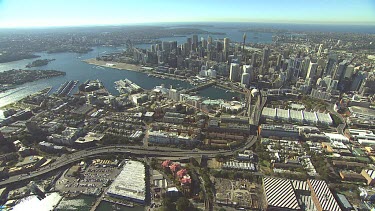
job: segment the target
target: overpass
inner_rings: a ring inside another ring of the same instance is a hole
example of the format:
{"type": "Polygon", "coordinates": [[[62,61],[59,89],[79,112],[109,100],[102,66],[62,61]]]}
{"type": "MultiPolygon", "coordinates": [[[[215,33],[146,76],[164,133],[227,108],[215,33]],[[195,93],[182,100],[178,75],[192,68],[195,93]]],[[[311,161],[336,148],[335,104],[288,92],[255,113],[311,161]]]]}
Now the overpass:
{"type": "Polygon", "coordinates": [[[175,160],[186,159],[191,157],[206,156],[209,158],[213,158],[219,153],[225,156],[229,156],[234,154],[238,151],[242,151],[252,146],[257,140],[257,136],[251,136],[245,145],[233,151],[229,150],[223,151],[196,151],[177,149],[173,149],[166,147],[152,147],[146,148],[139,146],[130,146],[118,145],[98,147],[91,148],[83,150],[70,154],[66,154],[62,156],[52,163],[41,168],[31,172],[27,175],[24,174],[12,176],[5,180],[0,182],[0,187],[2,187],[16,183],[30,180],[54,171],[63,167],[77,162],[85,158],[100,155],[118,153],[122,153],[132,155],[152,157],[165,157],[174,158],[175,160]]]}

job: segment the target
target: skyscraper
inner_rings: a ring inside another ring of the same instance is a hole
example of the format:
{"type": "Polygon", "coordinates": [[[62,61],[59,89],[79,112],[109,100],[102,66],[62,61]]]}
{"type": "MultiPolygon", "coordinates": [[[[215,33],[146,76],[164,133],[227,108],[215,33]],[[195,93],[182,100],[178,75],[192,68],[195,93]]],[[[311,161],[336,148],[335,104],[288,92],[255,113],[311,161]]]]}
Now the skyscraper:
{"type": "Polygon", "coordinates": [[[318,49],[317,56],[321,56],[321,55],[323,48],[323,44],[320,44],[318,49]]]}
{"type": "Polygon", "coordinates": [[[192,38],[187,38],[187,47],[186,51],[190,53],[190,52],[192,49],[192,38]]]}
{"type": "Polygon", "coordinates": [[[243,73],[241,79],[241,84],[243,87],[247,87],[249,85],[250,81],[250,74],[248,73],[243,73]]]}
{"type": "Polygon", "coordinates": [[[243,40],[242,53],[244,53],[244,50],[246,38],[246,33],[244,33],[243,36],[243,40]]]}
{"type": "Polygon", "coordinates": [[[311,79],[313,79],[315,77],[317,70],[318,64],[316,63],[310,62],[306,77],[306,80],[311,79]]]}
{"type": "Polygon", "coordinates": [[[257,54],[255,53],[252,54],[251,62],[251,66],[256,67],[257,54]]]}
{"type": "Polygon", "coordinates": [[[213,37],[209,36],[207,38],[207,50],[210,51],[211,51],[212,47],[212,38],[213,37]]]}
{"type": "Polygon", "coordinates": [[[231,63],[230,70],[230,78],[229,76],[230,81],[234,82],[238,82],[240,79],[240,68],[239,64],[235,63],[231,63]]]}
{"type": "Polygon", "coordinates": [[[223,51],[226,52],[230,51],[229,50],[229,45],[230,41],[229,38],[224,38],[224,47],[223,51]]]}
{"type": "Polygon", "coordinates": [[[267,70],[269,59],[270,49],[267,47],[266,46],[263,50],[262,62],[261,69],[261,74],[265,73],[266,69],[267,70]]]}
{"type": "Polygon", "coordinates": [[[198,46],[198,35],[193,35],[192,40],[192,50],[195,51],[197,50],[198,46]]]}

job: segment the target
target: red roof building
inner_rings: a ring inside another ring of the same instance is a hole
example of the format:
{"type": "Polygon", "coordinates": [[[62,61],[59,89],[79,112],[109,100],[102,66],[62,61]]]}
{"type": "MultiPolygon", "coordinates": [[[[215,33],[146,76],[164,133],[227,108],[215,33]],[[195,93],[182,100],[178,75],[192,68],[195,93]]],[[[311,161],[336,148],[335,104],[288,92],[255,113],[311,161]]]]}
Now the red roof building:
{"type": "Polygon", "coordinates": [[[180,164],[178,163],[173,163],[173,164],[169,166],[169,167],[172,172],[173,173],[177,172],[180,168],[180,164]]]}
{"type": "Polygon", "coordinates": [[[184,185],[190,185],[191,183],[191,179],[189,175],[185,175],[181,180],[181,184],[184,185]]]}
{"type": "Polygon", "coordinates": [[[171,162],[170,160],[164,160],[166,161],[162,162],[162,167],[164,168],[168,168],[171,162]]]}
{"type": "Polygon", "coordinates": [[[178,171],[177,174],[178,177],[181,178],[187,174],[187,170],[186,169],[182,169],[178,171]]]}

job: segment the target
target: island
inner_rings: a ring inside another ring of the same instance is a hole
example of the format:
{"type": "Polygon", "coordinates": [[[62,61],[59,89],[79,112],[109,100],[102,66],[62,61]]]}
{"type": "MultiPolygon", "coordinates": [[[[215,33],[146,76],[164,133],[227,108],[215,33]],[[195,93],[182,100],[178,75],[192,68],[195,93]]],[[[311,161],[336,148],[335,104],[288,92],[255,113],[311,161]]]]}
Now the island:
{"type": "Polygon", "coordinates": [[[66,73],[61,71],[53,70],[35,70],[11,69],[13,70],[3,71],[5,72],[0,72],[0,91],[5,91],[14,88],[14,86],[42,79],[49,78],[66,75],[66,73]]]}
{"type": "Polygon", "coordinates": [[[47,65],[50,62],[56,60],[54,59],[39,59],[37,60],[36,60],[32,62],[27,65],[26,64],[26,68],[38,67],[47,65]]]}

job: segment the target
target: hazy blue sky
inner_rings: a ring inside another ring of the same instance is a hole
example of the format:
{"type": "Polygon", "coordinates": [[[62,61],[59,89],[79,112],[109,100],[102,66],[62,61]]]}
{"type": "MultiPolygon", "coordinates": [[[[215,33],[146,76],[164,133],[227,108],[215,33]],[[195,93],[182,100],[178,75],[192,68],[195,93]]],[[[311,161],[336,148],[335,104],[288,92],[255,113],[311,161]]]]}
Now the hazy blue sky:
{"type": "Polygon", "coordinates": [[[163,22],[255,22],[296,23],[337,23],[360,24],[371,24],[375,25],[375,0],[255,0],[142,0],[0,0],[0,27],[62,26],[79,25],[129,24],[134,23],[163,22]]]}

